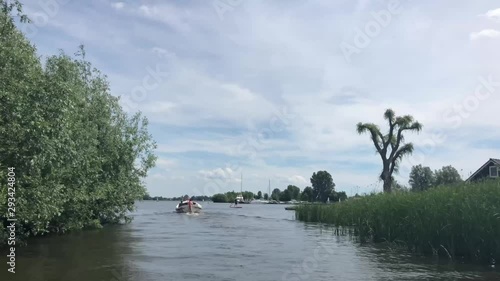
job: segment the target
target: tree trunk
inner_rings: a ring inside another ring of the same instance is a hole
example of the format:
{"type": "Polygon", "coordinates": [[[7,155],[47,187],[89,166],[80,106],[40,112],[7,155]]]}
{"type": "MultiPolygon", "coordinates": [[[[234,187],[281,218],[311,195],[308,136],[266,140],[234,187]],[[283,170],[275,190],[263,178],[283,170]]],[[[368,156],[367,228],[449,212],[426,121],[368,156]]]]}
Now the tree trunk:
{"type": "Polygon", "coordinates": [[[383,176],[383,189],[384,193],[391,193],[392,181],[392,177],[391,177],[388,165],[384,165],[383,176]]]}
{"type": "Polygon", "coordinates": [[[383,187],[384,193],[391,193],[391,187],[392,183],[390,177],[385,179],[384,178],[384,182],[383,187]]]}

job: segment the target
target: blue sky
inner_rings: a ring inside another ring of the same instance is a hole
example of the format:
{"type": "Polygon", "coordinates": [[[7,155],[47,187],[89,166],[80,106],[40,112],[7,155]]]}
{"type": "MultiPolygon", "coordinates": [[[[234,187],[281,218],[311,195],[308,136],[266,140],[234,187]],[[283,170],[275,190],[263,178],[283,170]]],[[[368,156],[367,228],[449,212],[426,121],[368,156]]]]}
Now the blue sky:
{"type": "Polygon", "coordinates": [[[150,119],[150,130],[158,144],[158,162],[145,181],[151,195],[173,196],[210,194],[239,189],[241,173],[245,190],[266,192],[270,178],[272,187],[282,189],[292,183],[304,189],[314,171],[327,170],[332,174],[337,190],[365,192],[382,190],[378,177],[381,163],[367,135],[357,135],[355,125],[359,122],[374,122],[385,128],[382,114],[387,107],[399,114],[411,114],[424,125],[423,133],[406,136],[417,147],[414,155],[404,160],[397,180],[407,184],[409,167],[420,164],[436,169],[453,164],[465,177],[491,158],[500,158],[500,124],[498,117],[500,102],[500,3],[494,0],[460,1],[437,1],[293,0],[124,1],[120,2],[100,0],[78,1],[64,0],[24,1],[26,11],[34,21],[30,29],[22,28],[43,56],[55,54],[61,49],[72,55],[82,42],[86,47],[88,59],[109,78],[112,94],[122,98],[124,108],[131,112],[140,110],[150,119]]]}

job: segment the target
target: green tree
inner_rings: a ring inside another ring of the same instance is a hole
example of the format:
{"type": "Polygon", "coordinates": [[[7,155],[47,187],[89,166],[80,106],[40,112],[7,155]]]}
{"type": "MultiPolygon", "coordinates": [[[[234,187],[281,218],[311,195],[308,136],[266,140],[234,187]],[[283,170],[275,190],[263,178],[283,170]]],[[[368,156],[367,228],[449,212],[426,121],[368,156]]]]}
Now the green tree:
{"type": "Polygon", "coordinates": [[[231,192],[226,192],[226,195],[225,193],[227,200],[227,202],[233,202],[236,198],[239,195],[234,191],[229,191],[231,192]]]}
{"type": "Polygon", "coordinates": [[[285,189],[284,191],[280,193],[279,197],[279,201],[290,201],[292,198],[292,193],[289,189],[285,189]]]}
{"type": "Polygon", "coordinates": [[[340,201],[344,201],[347,200],[348,197],[345,191],[340,192],[336,193],[338,194],[338,199],[339,197],[340,201]]]}
{"type": "Polygon", "coordinates": [[[146,193],[143,197],[143,200],[151,200],[152,199],[150,195],[148,194],[150,193],[146,193]]]}
{"type": "Polygon", "coordinates": [[[289,191],[291,195],[291,199],[287,201],[290,201],[292,199],[299,200],[300,198],[300,188],[294,185],[288,185],[287,190],[289,190],[289,191]]]}
{"type": "Polygon", "coordinates": [[[254,196],[255,196],[253,192],[248,191],[244,191],[242,194],[244,199],[246,200],[250,200],[254,198],[254,196]]]}
{"type": "Polygon", "coordinates": [[[334,189],[335,185],[333,181],[332,176],[326,171],[319,171],[314,173],[310,179],[312,186],[313,192],[312,201],[320,201],[325,203],[334,189]]]}
{"type": "MultiPolygon", "coordinates": [[[[134,202],[147,196],[143,181],[154,164],[157,157],[153,154],[156,145],[147,129],[148,121],[139,114],[127,115],[120,106],[118,98],[111,96],[106,78],[86,60],[85,51],[82,45],[74,58],[63,53],[49,57],[42,63],[35,49],[14,24],[12,12],[16,8],[23,23],[27,21],[23,15],[18,1],[0,1],[0,105],[0,139],[0,170],[4,171],[9,167],[15,167],[17,185],[16,194],[17,237],[21,238],[53,232],[62,233],[73,230],[100,227],[104,224],[130,220],[127,214],[134,209],[134,202]]],[[[3,185],[0,189],[0,222],[6,225],[6,206],[7,190],[3,185]]],[[[0,182],[6,182],[4,173],[0,173],[0,182]]]]}
{"type": "Polygon", "coordinates": [[[418,121],[414,121],[413,117],[409,115],[401,116],[396,116],[394,111],[388,108],[384,114],[384,118],[388,121],[389,129],[387,136],[382,134],[379,127],[373,123],[357,123],[357,132],[360,134],[369,133],[377,152],[380,156],[382,160],[382,171],[379,178],[383,181],[383,191],[390,193],[392,188],[393,173],[398,171],[399,165],[403,157],[412,153],[414,148],[412,143],[404,143],[404,138],[403,133],[406,131],[411,131],[420,132],[422,129],[422,125],[418,121]]]}
{"type": "Polygon", "coordinates": [[[269,200],[269,196],[268,193],[264,193],[263,197],[265,201],[266,200],[269,200]]]}
{"type": "Polygon", "coordinates": [[[212,197],[212,201],[215,203],[224,203],[228,202],[228,200],[225,194],[220,194],[220,193],[218,194],[214,194],[212,197]]]}
{"type": "Polygon", "coordinates": [[[335,202],[344,201],[347,199],[347,195],[344,191],[340,192],[337,192],[333,190],[330,195],[329,198],[331,202],[335,202]]]}
{"type": "Polygon", "coordinates": [[[301,194],[301,201],[313,202],[313,195],[314,193],[312,187],[308,186],[303,190],[303,192],[301,194]]]}
{"type": "Polygon", "coordinates": [[[450,185],[459,183],[463,181],[459,173],[453,166],[449,165],[448,166],[444,166],[440,169],[435,171],[435,185],[450,185]]]}
{"type": "Polygon", "coordinates": [[[256,198],[257,199],[262,199],[262,192],[260,191],[258,191],[256,198]]]}
{"type": "Polygon", "coordinates": [[[281,192],[280,189],[276,188],[272,191],[271,195],[271,199],[273,200],[277,200],[278,202],[279,198],[281,192]]]}
{"type": "Polygon", "coordinates": [[[434,179],[434,174],[430,168],[428,167],[423,167],[423,166],[419,164],[420,165],[413,166],[410,173],[409,178],[409,183],[412,189],[412,191],[422,191],[426,190],[430,188],[434,185],[435,180],[434,179]]]}

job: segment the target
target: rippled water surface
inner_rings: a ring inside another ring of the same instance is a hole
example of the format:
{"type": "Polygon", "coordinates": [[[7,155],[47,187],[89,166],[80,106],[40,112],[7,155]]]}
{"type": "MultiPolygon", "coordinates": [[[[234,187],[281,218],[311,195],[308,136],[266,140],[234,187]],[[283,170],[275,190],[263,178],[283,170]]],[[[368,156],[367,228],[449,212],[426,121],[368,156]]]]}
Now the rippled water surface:
{"type": "Polygon", "coordinates": [[[214,280],[236,280],[240,281],[281,280],[448,280],[500,280],[500,273],[488,267],[438,262],[432,259],[412,257],[406,254],[371,245],[362,246],[347,237],[335,236],[329,228],[295,221],[293,211],[285,211],[283,205],[245,205],[240,209],[229,208],[228,204],[205,203],[203,213],[196,215],[177,214],[173,212],[176,202],[138,202],[138,209],[133,215],[134,221],[128,225],[107,227],[97,231],[87,231],[56,237],[49,237],[30,240],[28,248],[18,249],[16,274],[7,273],[7,264],[2,263],[4,268],[0,274],[0,280],[12,280],[47,281],[51,280],[78,281],[214,280]]]}

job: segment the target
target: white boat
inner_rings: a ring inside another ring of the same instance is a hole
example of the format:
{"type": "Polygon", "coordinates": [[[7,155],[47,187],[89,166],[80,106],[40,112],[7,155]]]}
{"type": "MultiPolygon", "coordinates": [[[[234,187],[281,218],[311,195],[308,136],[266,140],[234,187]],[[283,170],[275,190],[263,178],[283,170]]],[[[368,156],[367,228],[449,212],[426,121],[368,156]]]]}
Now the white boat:
{"type": "Polygon", "coordinates": [[[239,205],[240,204],[241,204],[245,202],[244,198],[241,193],[236,197],[236,199],[239,205]]]}
{"type": "Polygon", "coordinates": [[[236,197],[236,201],[237,199],[238,204],[250,204],[251,201],[249,200],[245,200],[243,196],[242,189],[242,184],[243,178],[241,173],[240,190],[240,195],[239,193],[236,197]]]}
{"type": "MultiPolygon", "coordinates": [[[[176,205],[176,212],[179,213],[189,213],[189,200],[186,200],[182,202],[176,205]]],[[[191,210],[192,213],[197,213],[201,212],[202,208],[202,206],[198,203],[194,201],[192,201],[192,205],[191,210]]]]}
{"type": "Polygon", "coordinates": [[[255,200],[254,201],[253,199],[252,204],[266,204],[270,201],[267,200],[259,199],[255,200]]]}

